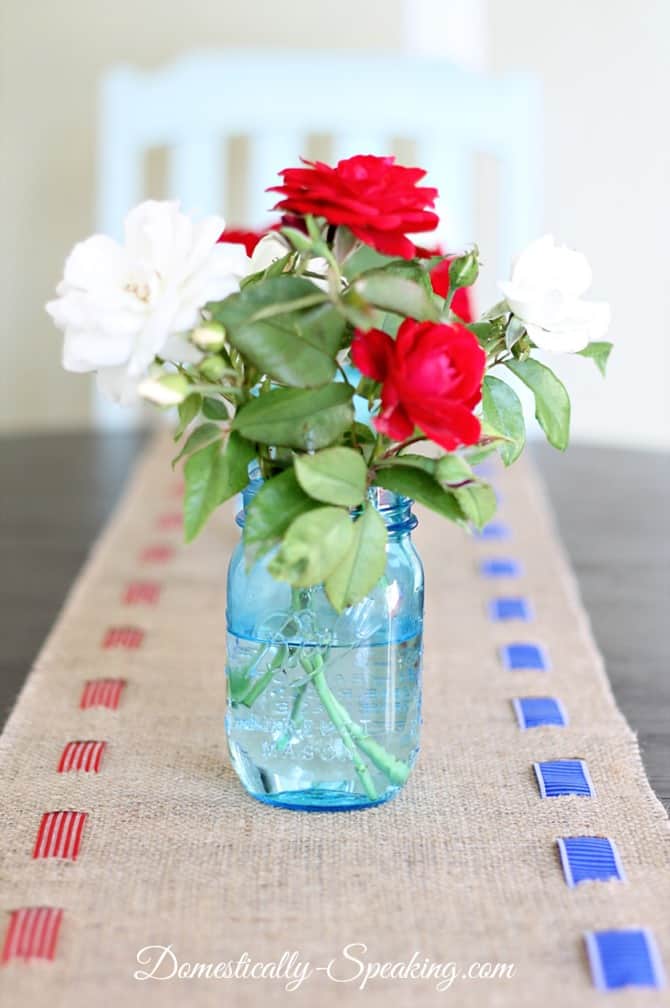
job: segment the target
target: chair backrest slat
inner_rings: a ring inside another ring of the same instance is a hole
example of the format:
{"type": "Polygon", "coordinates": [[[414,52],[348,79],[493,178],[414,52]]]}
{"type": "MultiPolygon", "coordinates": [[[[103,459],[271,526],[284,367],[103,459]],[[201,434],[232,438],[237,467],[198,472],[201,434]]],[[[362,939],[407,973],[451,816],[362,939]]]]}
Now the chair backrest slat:
{"type": "Polygon", "coordinates": [[[238,222],[255,229],[262,229],[274,218],[271,209],[279,198],[276,194],[267,192],[268,188],[280,183],[278,172],[283,169],[297,165],[304,150],[305,136],[297,131],[273,129],[262,131],[255,131],[250,135],[248,149],[248,162],[246,174],[246,212],[238,222]]]}
{"type": "Polygon", "coordinates": [[[168,163],[168,197],[179,200],[186,211],[203,215],[208,214],[221,213],[222,203],[226,186],[226,165],[222,155],[224,148],[220,136],[194,136],[183,140],[170,149],[168,163]]]}

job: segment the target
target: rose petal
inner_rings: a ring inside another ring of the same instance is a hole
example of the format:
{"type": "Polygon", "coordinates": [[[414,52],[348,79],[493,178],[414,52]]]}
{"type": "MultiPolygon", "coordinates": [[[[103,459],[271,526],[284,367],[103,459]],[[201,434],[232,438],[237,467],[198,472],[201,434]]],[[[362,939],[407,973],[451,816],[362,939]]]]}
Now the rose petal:
{"type": "Polygon", "coordinates": [[[448,451],[454,451],[458,446],[476,444],[481,436],[481,425],[479,420],[468,407],[459,403],[441,403],[438,409],[430,410],[428,406],[420,407],[413,405],[411,411],[412,420],[430,439],[448,451]]]}
{"type": "Polygon", "coordinates": [[[384,381],[387,374],[394,346],[393,341],[389,335],[381,330],[371,329],[366,332],[356,331],[351,347],[351,358],[354,365],[362,374],[376,381],[384,381]]]}
{"type": "Polygon", "coordinates": [[[610,306],[606,303],[579,301],[573,307],[571,316],[564,318],[559,328],[549,330],[533,325],[527,325],[528,335],[540,349],[556,352],[569,353],[579,352],[591,342],[602,339],[606,335],[610,321],[610,306]]]}

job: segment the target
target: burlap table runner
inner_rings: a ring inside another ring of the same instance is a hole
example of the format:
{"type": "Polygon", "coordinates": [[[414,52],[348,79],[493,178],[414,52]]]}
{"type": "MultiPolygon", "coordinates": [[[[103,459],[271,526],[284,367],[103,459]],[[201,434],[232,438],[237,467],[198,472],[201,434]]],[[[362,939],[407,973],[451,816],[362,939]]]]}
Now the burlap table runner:
{"type": "Polygon", "coordinates": [[[594,989],[582,938],[583,931],[638,926],[652,929],[666,967],[670,962],[670,854],[667,817],[647,782],[634,736],[617,709],[536,479],[525,465],[495,475],[510,541],[475,540],[424,511],[415,536],[425,564],[427,588],[424,722],[420,763],[398,799],[374,810],[333,815],[283,812],[246,797],[229,765],[224,740],[225,569],[238,532],[227,506],[193,547],[181,544],[177,479],[168,466],[171,446],[163,439],[149,449],[118,512],[91,556],[38,660],[2,738],[0,753],[3,863],[0,896],[6,959],[0,979],[6,1006],[363,1004],[511,1006],[670,1005],[667,992],[634,989],[611,995],[594,989]],[[247,961],[295,976],[309,963],[313,971],[295,991],[286,992],[287,977],[135,980],[138,951],[148,946],[172,946],[160,974],[178,964],[247,961]],[[567,886],[557,851],[557,837],[601,834],[615,840],[626,879],[567,886]],[[586,760],[596,797],[541,798],[531,764],[566,757],[586,760]],[[352,943],[364,943],[348,954],[364,963],[453,962],[458,975],[446,992],[433,979],[372,979],[361,993],[359,967],[342,953],[352,943]],[[569,726],[520,730],[510,701],[527,696],[556,696],[569,714],[569,726]],[[552,662],[549,672],[505,670],[499,646],[516,640],[539,642],[552,662]],[[523,594],[535,612],[529,624],[490,621],[486,603],[500,595],[523,594]],[[492,556],[512,556],[524,569],[514,581],[483,578],[478,565],[492,556]],[[514,964],[513,977],[484,980],[462,977],[473,963],[514,964]],[[43,819],[44,812],[86,812],[65,822],[59,838],[43,819]],[[42,933],[26,935],[25,908],[53,908],[30,926],[42,933]],[[66,745],[79,741],[106,742],[96,750],[66,745]]]}

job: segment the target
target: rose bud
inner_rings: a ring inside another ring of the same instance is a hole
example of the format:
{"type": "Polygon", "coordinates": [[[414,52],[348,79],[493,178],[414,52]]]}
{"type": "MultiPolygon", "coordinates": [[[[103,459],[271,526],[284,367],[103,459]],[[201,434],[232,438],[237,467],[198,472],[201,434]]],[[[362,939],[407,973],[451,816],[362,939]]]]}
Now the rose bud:
{"type": "Polygon", "coordinates": [[[190,335],[191,342],[201,350],[214,352],[222,348],[224,344],[225,335],[225,328],[219,323],[212,321],[204,323],[193,330],[190,335]]]}
{"type": "Polygon", "coordinates": [[[479,271],[478,250],[475,248],[470,252],[451,261],[449,268],[449,284],[451,289],[455,289],[472,286],[477,279],[479,271]]]}
{"type": "Polygon", "coordinates": [[[188,380],[181,374],[169,374],[158,378],[148,377],[138,384],[138,391],[140,396],[158,406],[167,407],[179,405],[190,394],[190,386],[188,380]]]}
{"type": "Polygon", "coordinates": [[[222,358],[217,355],[212,355],[204,359],[200,364],[198,368],[201,375],[209,381],[215,382],[219,380],[226,370],[226,365],[222,358]]]}

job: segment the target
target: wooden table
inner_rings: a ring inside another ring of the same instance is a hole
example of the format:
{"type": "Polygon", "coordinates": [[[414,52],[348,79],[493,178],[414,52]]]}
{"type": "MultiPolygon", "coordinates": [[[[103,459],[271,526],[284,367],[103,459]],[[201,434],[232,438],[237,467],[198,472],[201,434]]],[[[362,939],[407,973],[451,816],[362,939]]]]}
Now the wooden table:
{"type": "MultiPolygon", "coordinates": [[[[539,444],[533,451],[550,492],[562,536],[572,561],[619,704],[639,737],[651,785],[670,810],[670,670],[667,627],[670,580],[670,455],[576,446],[563,457],[539,444]]],[[[35,656],[95,538],[112,511],[145,436],[139,433],[88,434],[76,433],[0,438],[0,560],[3,576],[0,585],[0,715],[7,715],[35,656]]]]}

